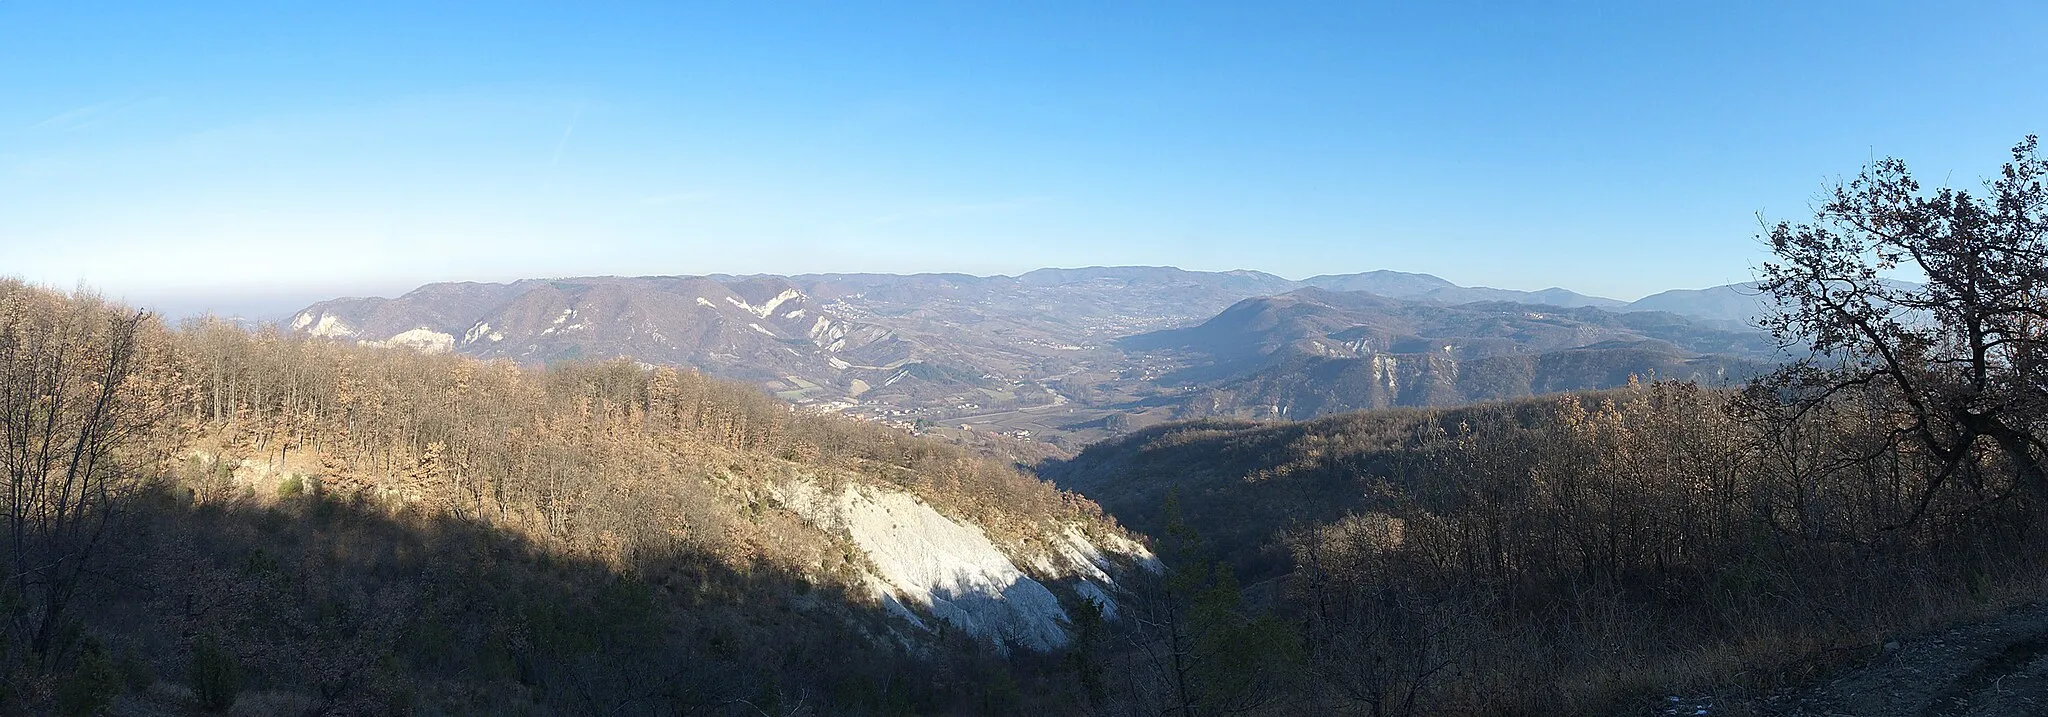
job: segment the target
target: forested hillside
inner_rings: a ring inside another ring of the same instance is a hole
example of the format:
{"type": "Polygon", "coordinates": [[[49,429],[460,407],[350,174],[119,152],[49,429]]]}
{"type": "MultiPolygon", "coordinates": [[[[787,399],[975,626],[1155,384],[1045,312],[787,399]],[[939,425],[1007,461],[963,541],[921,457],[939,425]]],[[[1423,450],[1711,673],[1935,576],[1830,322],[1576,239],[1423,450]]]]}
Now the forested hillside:
{"type": "MultiPolygon", "coordinates": [[[[2048,347],[2042,306],[2048,305],[2048,167],[2029,136],[1982,194],[1946,188],[1925,194],[1896,159],[1877,163],[1824,198],[1811,223],[1774,223],[1764,237],[1774,253],[1758,286],[1776,305],[1766,324],[1779,344],[1810,350],[1736,390],[1636,380],[1620,389],[1465,408],[1366,412],[1299,422],[1200,421],[1149,428],[1043,469],[1062,486],[1089,495],[1131,526],[1160,535],[1206,535],[1226,562],[1299,631],[1314,685],[1299,699],[1331,709],[1373,713],[1642,713],[1674,694],[1680,705],[1739,702],[1876,653],[1896,633],[1969,618],[1996,607],[2047,599],[2048,347]],[[1909,261],[1927,282],[1897,282],[1886,273],[1909,261]]],[[[2037,639],[1975,666],[1955,686],[1958,713],[1985,683],[2039,656],[2037,639]]]]}
{"type": "Polygon", "coordinates": [[[1150,554],[1085,500],[959,450],[853,420],[803,415],[747,387],[621,362],[534,368],[198,324],[172,331],[148,315],[95,299],[0,283],[0,442],[6,449],[12,567],[0,699],[11,712],[235,710],[239,713],[650,714],[986,713],[1069,708],[1084,696],[1077,672],[1059,665],[1081,625],[1117,611],[1124,580],[1146,580],[1150,554]]]}
{"type": "Polygon", "coordinates": [[[1159,427],[1090,448],[1070,463],[1047,470],[1062,487],[1089,495],[1139,531],[1167,531],[1182,523],[1203,537],[1301,629],[1326,706],[1401,714],[1410,702],[1427,713],[1622,713],[1649,709],[1658,691],[1759,690],[1804,679],[1835,657],[1876,644],[1885,633],[2041,593],[2040,500],[1994,469],[1969,482],[1941,482],[1937,465],[1908,451],[1857,464],[1845,459],[1883,450],[1890,430],[1884,415],[1854,401],[1824,407],[1775,432],[1739,394],[1670,383],[1452,410],[1411,409],[1340,415],[1303,423],[1204,421],[1159,427]]]}

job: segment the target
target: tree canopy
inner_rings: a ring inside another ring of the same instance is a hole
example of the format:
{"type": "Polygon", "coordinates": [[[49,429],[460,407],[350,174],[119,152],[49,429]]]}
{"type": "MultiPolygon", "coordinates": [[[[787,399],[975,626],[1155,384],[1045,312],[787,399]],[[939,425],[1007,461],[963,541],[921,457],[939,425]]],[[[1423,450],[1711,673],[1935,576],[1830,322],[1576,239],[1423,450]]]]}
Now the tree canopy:
{"type": "Polygon", "coordinates": [[[1764,324],[1785,346],[1808,345],[1812,353],[1756,384],[1796,414],[1848,393],[1882,406],[1894,425],[1885,448],[1921,452],[1935,459],[1941,470],[1927,488],[1929,493],[1959,479],[1996,497],[2018,488],[2048,498],[2042,427],[2048,419],[2048,241],[2048,195],[2041,182],[2048,169],[2033,135],[2013,146],[2010,159],[1980,193],[1946,186],[1927,192],[1898,158],[1879,161],[1825,195],[1811,222],[1771,224],[1764,236],[1776,258],[1762,265],[1761,288],[1776,300],[1777,310],[1764,324]]]}

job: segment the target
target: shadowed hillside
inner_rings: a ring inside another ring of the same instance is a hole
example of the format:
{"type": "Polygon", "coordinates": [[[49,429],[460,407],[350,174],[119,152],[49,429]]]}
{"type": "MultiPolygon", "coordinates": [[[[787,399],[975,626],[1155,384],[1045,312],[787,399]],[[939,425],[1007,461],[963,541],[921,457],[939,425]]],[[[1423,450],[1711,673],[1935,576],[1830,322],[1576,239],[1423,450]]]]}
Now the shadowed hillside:
{"type": "Polygon", "coordinates": [[[926,652],[889,638],[901,624],[857,593],[762,559],[746,565],[687,546],[643,554],[627,564],[543,546],[474,521],[382,506],[312,488],[270,501],[256,498],[224,476],[188,475],[142,494],[108,547],[108,573],[121,578],[93,586],[82,641],[109,656],[127,686],[117,704],[124,712],[177,711],[232,699],[236,714],[710,714],[1010,712],[1060,702],[1046,693],[1064,688],[979,648],[965,635],[923,642],[926,652]],[[233,679],[212,685],[194,677],[206,648],[233,679]]]}
{"type": "Polygon", "coordinates": [[[1265,600],[1299,626],[1316,686],[1304,698],[1326,710],[1387,714],[1644,714],[1670,694],[1749,695],[1810,679],[1879,644],[1887,631],[1932,625],[2044,596],[2037,498],[2021,490],[2009,466],[1991,458],[1972,481],[1948,482],[1930,456],[1888,450],[1896,418],[1861,398],[1827,401],[1781,423],[1774,400],[1676,383],[1451,409],[1397,409],[1336,415],[1303,422],[1205,420],[1154,427],[1096,445],[1041,471],[1061,486],[1090,496],[1126,524],[1154,534],[1197,533],[1265,600]]]}

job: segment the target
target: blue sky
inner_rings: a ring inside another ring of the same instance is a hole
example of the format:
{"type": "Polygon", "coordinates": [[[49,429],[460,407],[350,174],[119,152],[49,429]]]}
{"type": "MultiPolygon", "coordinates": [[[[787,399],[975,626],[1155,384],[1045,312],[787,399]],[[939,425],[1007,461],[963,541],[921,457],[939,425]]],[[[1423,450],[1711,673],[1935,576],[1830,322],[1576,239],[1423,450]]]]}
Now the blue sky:
{"type": "Polygon", "coordinates": [[[1564,287],[1618,298],[1744,280],[1759,257],[1756,216],[1798,218],[1825,183],[1887,153],[1904,158],[1927,183],[1976,184],[2023,134],[2048,130],[2047,8],[2034,3],[897,3],[210,3],[152,4],[0,0],[0,273],[151,302],[303,301],[335,294],[392,294],[428,281],[576,275],[852,271],[1014,273],[1042,266],[1163,263],[1193,269],[1253,268],[1292,277],[1387,268],[1434,273],[1460,283],[1515,288],[1564,287]]]}

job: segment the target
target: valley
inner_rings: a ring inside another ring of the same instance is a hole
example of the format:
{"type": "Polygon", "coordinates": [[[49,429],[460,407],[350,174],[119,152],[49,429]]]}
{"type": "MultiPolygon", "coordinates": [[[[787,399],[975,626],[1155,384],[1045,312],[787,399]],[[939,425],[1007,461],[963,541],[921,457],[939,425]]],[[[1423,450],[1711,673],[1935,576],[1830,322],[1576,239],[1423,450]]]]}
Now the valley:
{"type": "Polygon", "coordinates": [[[1357,408],[1443,405],[1621,385],[1631,376],[1684,378],[1729,384],[1753,373],[1776,355],[1767,338],[1728,318],[1731,287],[1703,298],[1663,295],[1644,300],[1675,311],[1639,312],[1631,304],[1554,289],[1535,292],[1463,287],[1429,275],[1382,271],[1291,280],[1254,271],[1198,272],[1164,267],[1041,269],[1016,276],[828,274],[786,276],[610,277],[428,285],[395,299],[338,299],[313,304],[289,319],[290,330],[311,335],[542,365],[553,361],[622,357],[652,365],[674,365],[748,383],[807,410],[840,413],[977,443],[1042,443],[1057,453],[1158,421],[1214,416],[1303,418],[1357,408]]]}

